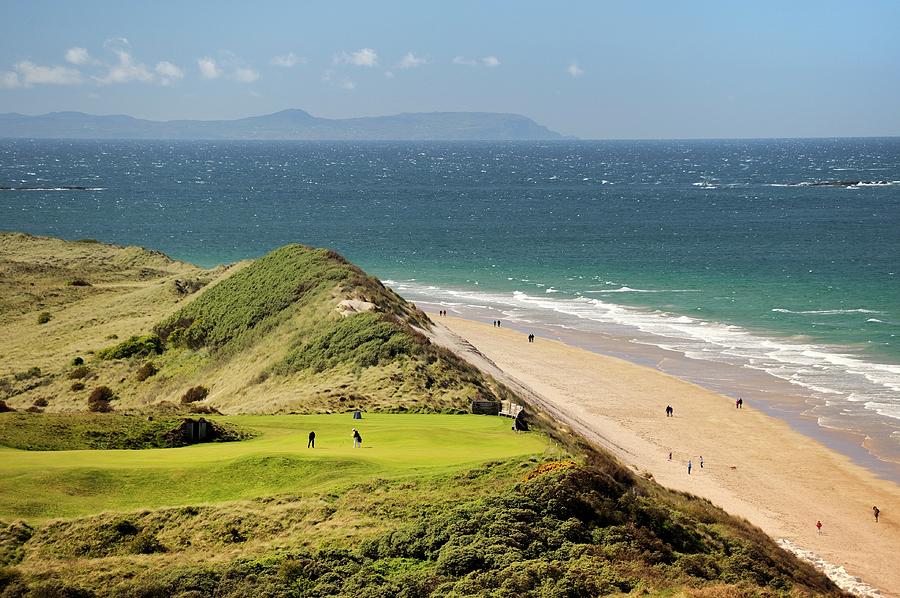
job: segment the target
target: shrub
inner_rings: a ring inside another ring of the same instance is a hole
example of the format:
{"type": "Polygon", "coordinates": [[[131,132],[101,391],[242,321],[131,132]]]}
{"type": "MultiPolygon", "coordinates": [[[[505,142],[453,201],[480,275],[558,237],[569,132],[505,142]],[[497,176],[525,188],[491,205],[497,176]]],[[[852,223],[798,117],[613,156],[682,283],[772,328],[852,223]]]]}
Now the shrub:
{"type": "Polygon", "coordinates": [[[43,413],[43,409],[39,407],[33,405],[24,410],[28,413],[43,413]]]}
{"type": "Polygon", "coordinates": [[[145,357],[163,352],[163,343],[159,336],[153,334],[144,336],[134,336],[118,344],[100,351],[96,354],[102,359],[123,359],[136,356],[145,357]]]}
{"type": "Polygon", "coordinates": [[[81,391],[85,389],[85,384],[81,382],[76,382],[71,385],[70,389],[75,392],[81,391]]]}
{"type": "Polygon", "coordinates": [[[88,399],[88,407],[89,411],[102,413],[112,411],[109,402],[115,398],[114,392],[108,386],[101,386],[94,389],[88,399]]]}
{"type": "Polygon", "coordinates": [[[15,411],[15,409],[9,406],[8,406],[6,402],[2,400],[0,400],[0,413],[6,412],[10,412],[15,411]]]}
{"type": "Polygon", "coordinates": [[[80,365],[71,370],[68,375],[68,378],[73,380],[86,378],[91,372],[90,368],[84,365],[80,365]]]}
{"type": "Polygon", "coordinates": [[[220,415],[222,413],[215,408],[209,405],[195,405],[190,405],[189,412],[195,414],[220,415]]]}
{"type": "Polygon", "coordinates": [[[152,534],[148,532],[140,532],[133,540],[130,547],[130,551],[134,554],[150,554],[166,552],[166,547],[152,534]]]}
{"type": "Polygon", "coordinates": [[[158,370],[155,365],[151,362],[146,362],[139,368],[136,374],[136,379],[141,382],[145,381],[148,378],[156,374],[158,370]]]}
{"type": "Polygon", "coordinates": [[[106,413],[111,411],[112,409],[108,401],[102,400],[94,400],[90,398],[88,400],[88,409],[90,412],[101,413],[106,413]]]}
{"type": "Polygon", "coordinates": [[[205,387],[201,385],[198,385],[187,390],[181,398],[181,403],[185,405],[203,400],[208,396],[209,390],[205,387]]]}
{"type": "Polygon", "coordinates": [[[39,324],[43,324],[47,323],[52,319],[52,315],[48,312],[42,312],[38,315],[37,322],[39,324]]]}
{"type": "Polygon", "coordinates": [[[47,399],[43,397],[38,397],[40,398],[35,399],[33,403],[34,406],[39,407],[45,407],[49,404],[47,399]]]}
{"type": "Polygon", "coordinates": [[[92,287],[91,283],[81,278],[76,278],[66,283],[70,286],[83,287],[92,287]]]}
{"type": "Polygon", "coordinates": [[[15,373],[14,376],[17,381],[21,381],[42,376],[42,370],[38,367],[32,367],[27,370],[20,372],[15,373]]]}
{"type": "Polygon", "coordinates": [[[73,366],[80,366],[84,364],[84,360],[81,356],[76,356],[71,362],[72,367],[73,366]]]}

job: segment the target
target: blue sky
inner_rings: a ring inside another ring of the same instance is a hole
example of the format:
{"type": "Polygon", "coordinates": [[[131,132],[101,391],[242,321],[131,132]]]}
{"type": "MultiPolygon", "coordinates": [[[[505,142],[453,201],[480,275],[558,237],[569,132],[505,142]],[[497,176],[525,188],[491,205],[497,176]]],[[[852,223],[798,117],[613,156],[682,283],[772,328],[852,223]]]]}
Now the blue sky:
{"type": "Polygon", "coordinates": [[[70,109],[99,114],[122,113],[150,119],[234,118],[300,107],[318,116],[345,117],[427,111],[490,111],[522,113],[561,133],[587,138],[786,137],[900,135],[900,1],[818,2],[631,1],[625,2],[274,2],[149,2],[6,0],[0,12],[0,112],[40,113],[70,109]]]}

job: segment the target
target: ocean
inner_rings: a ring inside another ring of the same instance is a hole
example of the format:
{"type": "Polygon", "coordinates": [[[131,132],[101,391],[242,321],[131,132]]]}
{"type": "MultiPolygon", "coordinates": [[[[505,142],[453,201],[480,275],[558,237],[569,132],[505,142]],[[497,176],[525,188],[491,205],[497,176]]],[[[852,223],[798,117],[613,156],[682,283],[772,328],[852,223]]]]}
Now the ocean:
{"type": "Polygon", "coordinates": [[[837,431],[880,462],[900,463],[900,139],[509,142],[505,143],[49,141],[0,140],[0,229],[150,247],[205,266],[255,257],[291,241],[334,248],[413,300],[529,328],[664,369],[734,396],[763,388],[791,392],[753,395],[770,412],[792,420],[797,428],[837,431]],[[676,365],[662,366],[665,355],[677,356],[676,365]]]}

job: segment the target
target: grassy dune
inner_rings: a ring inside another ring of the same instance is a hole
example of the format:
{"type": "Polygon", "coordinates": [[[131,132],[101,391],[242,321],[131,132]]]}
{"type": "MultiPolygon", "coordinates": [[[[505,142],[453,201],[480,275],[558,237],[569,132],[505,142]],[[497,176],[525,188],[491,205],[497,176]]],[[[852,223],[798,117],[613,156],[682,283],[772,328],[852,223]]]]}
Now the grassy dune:
{"type": "Polygon", "coordinates": [[[209,271],[179,263],[153,251],[0,233],[0,381],[0,399],[17,412],[0,415],[0,485],[0,594],[1,598],[75,596],[200,597],[276,596],[280,597],[571,596],[627,595],[716,597],[841,595],[826,578],[780,549],[760,531],[701,500],[669,491],[635,475],[542,413],[528,410],[533,432],[514,434],[504,418],[462,415],[473,398],[513,398],[508,390],[421,335],[430,322],[422,312],[333,252],[291,244],[255,261],[209,271]],[[109,451],[106,447],[159,446],[161,432],[181,415],[197,409],[227,413],[213,419],[236,430],[254,430],[253,439],[177,448],[109,451]],[[88,394],[102,384],[111,388],[113,414],[86,414],[88,394]],[[198,384],[210,389],[198,402],[180,400],[198,384]],[[350,430],[360,428],[365,448],[353,449],[350,430]],[[317,432],[316,449],[305,448],[310,428],[317,432]],[[366,410],[363,421],[351,420],[349,410],[366,410]]]}
{"type": "Polygon", "coordinates": [[[349,414],[305,416],[239,416],[216,419],[260,433],[255,439],[236,442],[204,444],[171,449],[127,450],[24,451],[0,448],[0,519],[22,519],[37,521],[58,517],[71,517],[106,511],[122,511],[221,502],[284,494],[326,494],[338,488],[376,479],[397,480],[401,478],[444,475],[468,469],[485,462],[540,456],[551,448],[540,435],[511,435],[507,420],[477,416],[397,415],[368,414],[364,420],[352,420],[349,414]],[[351,427],[360,428],[365,447],[352,448],[351,427]],[[306,449],[309,430],[317,431],[316,450],[306,449]]]}
{"type": "Polygon", "coordinates": [[[334,252],[297,245],[284,246],[257,260],[227,268],[202,270],[143,249],[79,243],[14,234],[0,234],[0,273],[17,274],[5,278],[0,297],[10,297],[0,317],[0,333],[11,340],[0,357],[0,398],[13,408],[53,412],[84,411],[90,390],[104,384],[116,392],[116,411],[146,412],[161,404],[178,404],[185,390],[199,384],[211,390],[203,405],[229,413],[331,413],[356,408],[385,411],[465,411],[473,397],[500,397],[505,391],[452,355],[433,346],[416,330],[430,325],[426,315],[334,252]],[[142,381],[137,372],[150,361],[159,373],[142,381]],[[81,373],[71,363],[77,358],[86,361],[81,373]],[[75,279],[91,286],[72,286],[75,279]]]}

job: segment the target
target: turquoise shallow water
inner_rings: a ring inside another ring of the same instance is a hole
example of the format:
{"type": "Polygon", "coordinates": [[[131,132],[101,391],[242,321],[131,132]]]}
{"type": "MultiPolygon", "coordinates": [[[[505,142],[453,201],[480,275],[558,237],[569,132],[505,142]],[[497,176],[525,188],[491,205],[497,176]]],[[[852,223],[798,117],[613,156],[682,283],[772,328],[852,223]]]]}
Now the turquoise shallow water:
{"type": "Polygon", "coordinates": [[[257,256],[274,247],[296,241],[332,247],[419,300],[494,306],[510,318],[614,332],[622,337],[664,347],[696,359],[727,363],[777,376],[816,398],[820,424],[870,432],[900,459],[900,169],[900,139],[808,140],[513,143],[327,143],[0,141],[0,186],[29,189],[0,191],[0,229],[144,245],[205,266],[257,256]]]}

